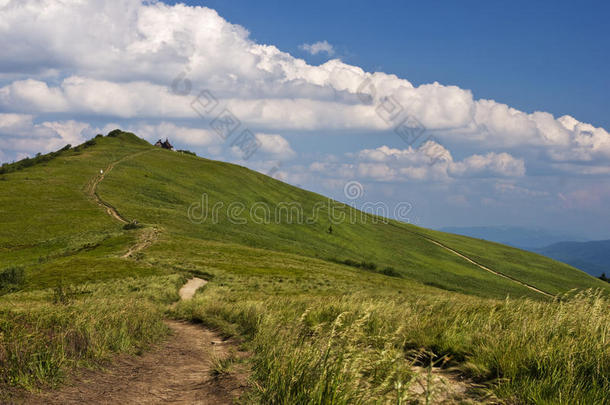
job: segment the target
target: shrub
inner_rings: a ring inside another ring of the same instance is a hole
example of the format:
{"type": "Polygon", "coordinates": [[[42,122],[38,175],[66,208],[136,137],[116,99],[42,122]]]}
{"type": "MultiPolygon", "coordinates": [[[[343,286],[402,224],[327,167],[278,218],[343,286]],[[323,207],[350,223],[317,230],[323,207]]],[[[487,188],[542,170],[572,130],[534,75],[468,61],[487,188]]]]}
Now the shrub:
{"type": "Polygon", "coordinates": [[[362,261],[359,266],[361,268],[368,270],[374,271],[377,269],[377,265],[375,263],[371,262],[362,261]]]}
{"type": "Polygon", "coordinates": [[[188,150],[177,150],[177,152],[178,152],[194,156],[197,156],[196,153],[193,152],[188,150]]]}
{"type": "Polygon", "coordinates": [[[10,267],[0,272],[0,293],[5,293],[15,291],[21,288],[25,281],[24,269],[20,267],[10,267]]]}
{"type": "Polygon", "coordinates": [[[30,167],[34,166],[34,165],[48,162],[57,157],[71,148],[71,144],[69,144],[55,152],[51,152],[47,154],[43,154],[37,153],[34,158],[27,157],[19,161],[11,163],[7,163],[3,164],[0,168],[0,174],[10,173],[30,167]]]}
{"type": "Polygon", "coordinates": [[[392,267],[388,266],[385,267],[381,270],[377,270],[378,268],[377,264],[373,262],[361,261],[360,262],[350,259],[341,260],[334,258],[328,259],[334,263],[343,264],[352,267],[358,268],[369,271],[374,272],[388,276],[401,278],[402,274],[398,271],[392,267]]]}
{"type": "Polygon", "coordinates": [[[355,267],[359,267],[359,263],[350,259],[347,259],[342,262],[342,263],[349,266],[355,267]]]}
{"type": "Polygon", "coordinates": [[[113,138],[117,138],[121,140],[142,145],[151,146],[146,140],[140,138],[136,135],[130,132],[123,131],[119,129],[114,130],[109,132],[107,136],[113,138]]]}
{"type": "Polygon", "coordinates": [[[392,277],[401,277],[401,274],[396,270],[392,267],[386,267],[379,273],[392,277]]]}
{"type": "Polygon", "coordinates": [[[343,264],[349,266],[363,269],[371,271],[376,271],[377,267],[377,266],[378,265],[373,262],[361,261],[360,262],[353,260],[349,259],[341,260],[335,259],[331,259],[329,260],[336,263],[343,264]]]}
{"type": "Polygon", "coordinates": [[[70,285],[64,286],[63,282],[59,281],[53,290],[53,302],[56,304],[68,304],[72,302],[76,297],[82,294],[86,293],[83,289],[70,285]]]}
{"type": "Polygon", "coordinates": [[[126,230],[131,230],[141,228],[141,225],[135,220],[133,220],[123,226],[123,229],[126,230]]]}

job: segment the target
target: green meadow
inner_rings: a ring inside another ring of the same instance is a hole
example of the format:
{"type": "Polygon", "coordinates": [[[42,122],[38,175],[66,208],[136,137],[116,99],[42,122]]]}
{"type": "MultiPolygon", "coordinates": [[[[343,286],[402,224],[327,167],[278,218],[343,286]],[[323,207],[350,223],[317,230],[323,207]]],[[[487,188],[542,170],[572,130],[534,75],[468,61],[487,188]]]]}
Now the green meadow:
{"type": "Polygon", "coordinates": [[[5,167],[0,176],[0,400],[6,400],[22,390],[54,389],[79,367],[93,367],[121,352],[135,355],[168,337],[163,318],[194,320],[237,339],[250,354],[251,387],[242,400],[247,403],[300,404],[407,403],[466,400],[513,403],[564,404],[608,403],[610,396],[610,305],[608,284],[569,266],[538,255],[491,242],[438,232],[357,212],[358,221],[333,222],[330,215],[351,212],[347,206],[239,166],[153,147],[133,134],[113,130],[110,136],[99,136],[88,143],[26,165],[5,167]],[[454,371],[471,383],[463,398],[445,398],[444,387],[430,381],[419,394],[414,389],[422,370],[454,371]],[[109,215],[92,194],[92,183],[112,162],[117,162],[95,189],[98,197],[138,226],[127,227],[109,215]],[[178,303],[177,289],[192,275],[210,281],[190,301],[178,303]],[[507,277],[484,270],[431,241],[439,243],[507,277]],[[287,203],[297,204],[303,217],[275,208],[287,203]],[[151,233],[155,237],[133,255],[125,255],[151,233]],[[262,207],[263,221],[254,220],[249,212],[252,206],[262,207]],[[548,293],[541,295],[526,284],[548,293]]]}

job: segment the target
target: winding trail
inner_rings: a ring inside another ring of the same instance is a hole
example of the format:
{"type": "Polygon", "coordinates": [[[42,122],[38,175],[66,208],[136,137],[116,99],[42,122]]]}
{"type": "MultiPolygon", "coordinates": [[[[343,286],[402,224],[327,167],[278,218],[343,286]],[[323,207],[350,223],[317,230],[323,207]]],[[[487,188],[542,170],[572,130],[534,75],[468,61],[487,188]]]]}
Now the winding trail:
{"type": "MultiPolygon", "coordinates": [[[[214,405],[234,403],[247,387],[247,369],[237,367],[230,372],[215,373],[215,364],[235,354],[237,343],[224,339],[217,333],[192,323],[170,320],[163,321],[171,331],[171,337],[166,342],[139,356],[121,354],[114,357],[104,370],[79,369],[69,378],[69,382],[59,389],[29,395],[25,402],[29,404],[80,404],[85,403],[108,404],[156,404],[161,403],[214,405]]],[[[102,199],[97,192],[97,187],[105,177],[118,163],[151,151],[147,150],[126,156],[110,164],[86,185],[86,193],[114,219],[124,224],[129,222],[113,206],[102,199]]],[[[158,237],[160,230],[154,226],[142,230],[135,245],[131,246],[121,258],[128,258],[151,245],[158,237]]],[[[206,280],[196,277],[189,280],[179,290],[180,301],[190,300],[198,289],[206,284],[206,280]]]]}
{"type": "MultiPolygon", "coordinates": [[[[224,340],[216,333],[195,324],[167,319],[166,324],[171,330],[172,334],[169,340],[140,356],[124,355],[117,355],[105,370],[79,370],[78,375],[69,379],[68,383],[58,390],[44,392],[26,399],[27,404],[157,404],[162,403],[185,404],[230,404],[235,402],[247,387],[247,371],[237,366],[229,373],[214,376],[214,365],[221,359],[231,356],[236,349],[236,343],[230,340],[224,340]]],[[[181,300],[190,299],[198,288],[205,284],[205,280],[195,278],[188,281],[180,290],[181,300]]]]}
{"type": "Polygon", "coordinates": [[[143,229],[138,237],[138,241],[132,246],[130,246],[127,252],[120,257],[122,258],[128,258],[152,245],[158,238],[160,231],[158,228],[152,227],[143,229]]]}
{"type": "Polygon", "coordinates": [[[542,290],[541,290],[534,286],[502,273],[494,270],[479,263],[466,256],[451,248],[435,240],[423,235],[417,234],[430,242],[456,255],[482,269],[486,271],[496,275],[507,279],[519,284],[524,287],[541,294],[554,299],[555,296],[542,290]]]}
{"type": "Polygon", "coordinates": [[[550,298],[555,298],[555,295],[546,292],[532,285],[513,277],[492,269],[479,263],[463,254],[431,238],[418,232],[396,225],[391,222],[390,225],[400,229],[404,230],[424,239],[453,254],[463,259],[485,271],[514,282],[524,287],[550,298]]]}
{"type": "Polygon", "coordinates": [[[116,220],[125,224],[128,222],[113,206],[102,199],[97,192],[97,187],[99,184],[112,169],[118,164],[124,161],[152,151],[153,150],[147,150],[139,152],[124,157],[109,164],[106,169],[92,179],[86,187],[87,194],[94,199],[96,203],[105,209],[109,215],[116,219],[116,220]]]}
{"type": "MultiPolygon", "coordinates": [[[[98,174],[92,178],[85,188],[87,195],[91,197],[97,204],[105,209],[107,214],[123,224],[127,224],[128,220],[119,213],[116,208],[109,203],[103,200],[99,195],[97,191],[98,186],[108,173],[110,173],[115,166],[124,161],[146,153],[154,151],[152,149],[138,152],[125,156],[111,163],[103,170],[98,174]]],[[[121,256],[121,258],[128,258],[153,244],[158,238],[161,229],[154,227],[150,227],[142,230],[138,237],[138,241],[133,246],[129,247],[128,251],[121,256]]]]}

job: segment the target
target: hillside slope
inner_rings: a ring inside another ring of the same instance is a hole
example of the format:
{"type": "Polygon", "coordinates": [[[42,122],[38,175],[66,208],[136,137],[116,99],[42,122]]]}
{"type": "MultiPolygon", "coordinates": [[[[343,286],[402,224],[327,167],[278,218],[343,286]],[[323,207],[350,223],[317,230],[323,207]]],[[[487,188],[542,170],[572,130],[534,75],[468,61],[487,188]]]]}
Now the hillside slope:
{"type": "MultiPolygon", "coordinates": [[[[387,267],[407,280],[454,291],[488,297],[523,296],[538,297],[542,295],[509,278],[518,280],[554,295],[575,288],[608,288],[605,284],[569,266],[541,256],[489,242],[433,231],[394,221],[385,224],[371,216],[356,212],[357,221],[350,221],[348,207],[239,166],[155,148],[132,134],[115,132],[112,137],[97,137],[95,145],[67,152],[49,162],[2,176],[0,183],[0,219],[5,226],[0,231],[0,267],[18,264],[26,267],[29,280],[37,279],[36,285],[50,285],[58,278],[77,272],[76,281],[132,274],[155,274],[165,272],[161,267],[123,261],[120,256],[142,237],[141,233],[124,231],[120,222],[106,214],[107,207],[97,205],[96,195],[125,218],[155,227],[156,249],[166,246],[176,252],[192,249],[190,245],[210,241],[313,258],[331,268],[347,268],[334,262],[347,260],[374,263],[378,271],[387,267]],[[472,258],[476,262],[505,274],[508,278],[497,276],[445,249],[434,241],[472,258]],[[331,223],[330,208],[347,213],[347,220],[332,224],[332,234],[327,231],[331,223]],[[111,169],[91,195],[91,183],[107,168],[111,169]],[[281,206],[296,208],[291,214],[281,206]],[[249,213],[256,206],[254,217],[249,213]],[[201,209],[207,203],[208,211],[201,209]]],[[[345,269],[358,277],[364,270],[345,269]]],[[[223,261],[217,256],[210,265],[223,261]]]]}

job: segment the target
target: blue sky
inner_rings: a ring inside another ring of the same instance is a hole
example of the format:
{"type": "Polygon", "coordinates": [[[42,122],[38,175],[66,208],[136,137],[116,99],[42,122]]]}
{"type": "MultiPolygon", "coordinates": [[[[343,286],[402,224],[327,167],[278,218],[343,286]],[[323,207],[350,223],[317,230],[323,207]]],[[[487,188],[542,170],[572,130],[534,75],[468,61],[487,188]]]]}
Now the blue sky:
{"type": "Polygon", "coordinates": [[[230,21],[245,26],[257,42],[276,45],[282,50],[316,63],[325,62],[326,55],[311,56],[298,48],[301,43],[328,40],[343,60],[369,71],[379,70],[406,78],[414,84],[438,82],[471,89],[478,98],[490,98],[527,112],[543,110],[558,116],[570,114],[596,126],[610,127],[610,23],[610,3],[603,1],[513,1],[509,2],[487,1],[375,1],[312,1],[304,2],[218,0],[214,1],[186,1],[187,4],[211,7],[230,21]]]}
{"type": "Polygon", "coordinates": [[[130,0],[102,1],[0,0],[0,49],[4,49],[0,65],[0,161],[5,162],[77,143],[120,126],[153,142],[166,136],[179,147],[196,151],[201,156],[238,163],[296,185],[358,206],[382,201],[394,217],[394,208],[408,203],[408,212],[399,218],[428,227],[500,225],[539,227],[594,239],[610,238],[610,114],[609,42],[608,5],[602,2],[398,2],[318,1],[300,2],[193,1],[182,4],[130,0]],[[213,124],[227,110],[240,124],[230,135],[213,124]],[[254,154],[246,154],[240,140],[255,139],[254,154]],[[357,183],[361,189],[356,199],[346,193],[346,185],[357,183]]]}

